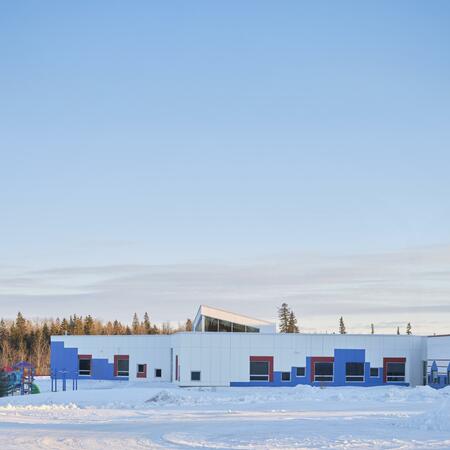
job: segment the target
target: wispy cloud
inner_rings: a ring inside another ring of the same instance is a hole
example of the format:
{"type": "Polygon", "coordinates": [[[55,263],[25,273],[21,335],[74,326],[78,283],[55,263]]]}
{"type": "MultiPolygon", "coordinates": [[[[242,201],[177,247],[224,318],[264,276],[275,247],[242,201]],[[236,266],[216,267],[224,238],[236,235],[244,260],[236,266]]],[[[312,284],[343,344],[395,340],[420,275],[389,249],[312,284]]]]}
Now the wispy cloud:
{"type": "Polygon", "coordinates": [[[205,303],[246,313],[270,320],[276,318],[276,307],[283,301],[289,302],[299,317],[300,324],[307,331],[335,330],[338,316],[343,315],[351,331],[367,331],[371,322],[375,323],[378,330],[393,332],[398,323],[402,328],[407,321],[412,322],[417,333],[449,332],[450,304],[450,246],[431,247],[377,254],[337,256],[304,255],[268,258],[254,262],[232,265],[195,264],[175,265],[114,265],[95,267],[63,267],[28,271],[18,268],[13,271],[0,269],[0,303],[3,316],[14,316],[18,310],[33,316],[59,316],[74,313],[84,314],[91,313],[107,319],[116,317],[128,321],[134,312],[148,311],[156,321],[171,320],[182,320],[193,315],[198,304],[205,303]]]}

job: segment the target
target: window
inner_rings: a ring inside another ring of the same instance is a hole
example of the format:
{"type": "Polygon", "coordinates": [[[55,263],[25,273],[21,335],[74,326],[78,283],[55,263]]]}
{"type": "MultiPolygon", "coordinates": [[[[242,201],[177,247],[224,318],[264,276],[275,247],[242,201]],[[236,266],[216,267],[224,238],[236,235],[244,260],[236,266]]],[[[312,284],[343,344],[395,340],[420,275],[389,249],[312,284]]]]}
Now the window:
{"type": "Polygon", "coordinates": [[[250,361],[250,381],[269,381],[269,362],[267,361],[250,361]]]}
{"type": "Polygon", "coordinates": [[[360,362],[347,362],[346,365],[346,382],[363,382],[364,380],[364,363],[360,362]]]}
{"type": "Polygon", "coordinates": [[[304,377],[305,375],[305,367],[297,367],[296,370],[296,376],[299,377],[304,377]]]}
{"type": "Polygon", "coordinates": [[[319,382],[332,382],[333,380],[333,375],[334,363],[332,362],[315,362],[314,365],[315,365],[314,369],[314,381],[319,382]]]}
{"type": "Polygon", "coordinates": [[[259,333],[260,329],[255,327],[249,326],[211,317],[206,316],[202,316],[202,320],[200,320],[195,329],[197,331],[202,331],[201,324],[204,321],[204,332],[243,332],[259,333]]]}
{"type": "Polygon", "coordinates": [[[219,332],[231,332],[232,327],[232,323],[228,321],[220,320],[219,321],[219,332]]]}
{"type": "Polygon", "coordinates": [[[92,359],[91,355],[79,355],[78,366],[78,374],[81,376],[91,376],[91,359],[92,359]]]}
{"type": "Polygon", "coordinates": [[[218,330],[218,323],[219,323],[218,319],[216,319],[208,317],[205,316],[205,331],[208,332],[217,332],[218,330]]]}
{"type": "Polygon", "coordinates": [[[157,378],[161,378],[162,376],[162,369],[155,369],[155,377],[157,378]]]}
{"type": "Polygon", "coordinates": [[[114,358],[114,375],[118,377],[128,377],[129,375],[129,356],[127,355],[115,355],[114,358]]]}
{"type": "Polygon", "coordinates": [[[191,381],[200,381],[201,379],[201,372],[199,371],[191,371],[191,381]]]}
{"type": "Polygon", "coordinates": [[[379,376],[379,368],[370,368],[370,377],[374,378],[378,378],[379,376]]]}
{"type": "Polygon", "coordinates": [[[147,364],[138,364],[137,367],[137,378],[146,378],[147,376],[147,364]]]}
{"type": "Polygon", "coordinates": [[[121,359],[119,361],[118,359],[117,370],[117,376],[125,376],[125,377],[129,376],[129,360],[121,359]]]}
{"type": "Polygon", "coordinates": [[[403,362],[387,362],[386,381],[389,382],[404,382],[405,380],[405,363],[403,362]]]}
{"type": "Polygon", "coordinates": [[[289,372],[282,372],[281,375],[281,380],[284,381],[290,381],[291,377],[291,373],[289,372]]]}
{"type": "Polygon", "coordinates": [[[235,332],[245,332],[245,325],[238,324],[236,323],[232,323],[232,331],[235,332]]]}

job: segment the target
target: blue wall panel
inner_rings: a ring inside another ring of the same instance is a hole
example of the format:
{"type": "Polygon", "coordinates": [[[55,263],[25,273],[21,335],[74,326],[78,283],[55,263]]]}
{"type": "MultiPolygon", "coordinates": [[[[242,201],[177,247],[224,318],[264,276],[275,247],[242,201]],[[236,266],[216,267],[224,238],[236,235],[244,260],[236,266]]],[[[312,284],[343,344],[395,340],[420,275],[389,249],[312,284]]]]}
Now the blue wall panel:
{"type": "Polygon", "coordinates": [[[333,382],[311,382],[311,372],[312,368],[311,357],[306,357],[305,377],[296,377],[296,367],[291,367],[291,377],[290,381],[282,381],[282,371],[273,371],[273,382],[254,381],[242,382],[231,382],[230,386],[236,387],[257,386],[294,386],[302,384],[316,386],[379,386],[385,384],[408,386],[410,383],[383,383],[383,368],[378,368],[378,377],[370,377],[370,363],[365,361],[365,349],[334,349],[334,377],[333,382]],[[360,382],[346,382],[346,362],[360,362],[364,363],[364,381],[360,382]]]}
{"type": "Polygon", "coordinates": [[[52,372],[56,372],[67,371],[71,376],[76,375],[81,379],[112,380],[128,380],[128,377],[114,377],[114,364],[109,362],[107,358],[92,358],[91,363],[91,376],[81,375],[78,376],[78,348],[64,348],[64,342],[57,341],[55,342],[51,342],[51,368],[52,372]]]}
{"type": "Polygon", "coordinates": [[[96,379],[111,380],[118,379],[122,380],[128,378],[122,377],[114,377],[114,363],[109,363],[108,359],[104,358],[92,358],[91,374],[92,373],[91,379],[96,379]]]}
{"type": "Polygon", "coordinates": [[[65,348],[63,342],[51,342],[51,358],[50,365],[52,371],[67,371],[71,373],[74,373],[78,371],[78,348],[65,348]]]}

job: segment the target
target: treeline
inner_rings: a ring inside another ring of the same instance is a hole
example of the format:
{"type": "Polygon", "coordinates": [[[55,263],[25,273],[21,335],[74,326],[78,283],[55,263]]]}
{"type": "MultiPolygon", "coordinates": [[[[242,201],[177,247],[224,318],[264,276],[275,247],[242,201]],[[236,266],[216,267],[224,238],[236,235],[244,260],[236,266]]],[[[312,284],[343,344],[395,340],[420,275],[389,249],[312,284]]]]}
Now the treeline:
{"type": "Polygon", "coordinates": [[[15,320],[0,320],[0,368],[7,367],[24,360],[31,362],[36,368],[37,374],[44,375],[49,373],[50,359],[50,336],[55,335],[122,335],[145,334],[169,334],[180,331],[192,331],[192,323],[190,319],[174,328],[167,322],[160,326],[151,323],[148,313],[144,313],[142,322],[135,312],[131,325],[124,324],[117,320],[104,322],[89,315],[85,317],[74,315],[68,318],[33,321],[27,319],[19,312],[15,320]]]}

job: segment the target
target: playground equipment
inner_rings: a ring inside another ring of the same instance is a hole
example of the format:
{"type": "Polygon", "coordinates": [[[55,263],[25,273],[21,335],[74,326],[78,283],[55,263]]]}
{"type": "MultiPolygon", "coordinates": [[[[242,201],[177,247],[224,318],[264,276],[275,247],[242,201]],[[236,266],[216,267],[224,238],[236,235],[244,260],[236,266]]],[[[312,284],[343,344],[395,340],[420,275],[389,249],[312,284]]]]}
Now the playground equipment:
{"type": "Polygon", "coordinates": [[[15,395],[16,393],[20,393],[20,395],[33,394],[39,393],[39,387],[34,383],[35,369],[33,365],[25,361],[22,361],[10,367],[8,367],[0,370],[0,397],[3,396],[15,395]]]}
{"type": "Polygon", "coordinates": [[[67,381],[70,380],[72,381],[72,390],[78,390],[78,371],[69,371],[65,369],[60,370],[52,369],[51,372],[51,392],[58,392],[58,380],[62,382],[62,390],[65,391],[67,390],[67,381]]]}

